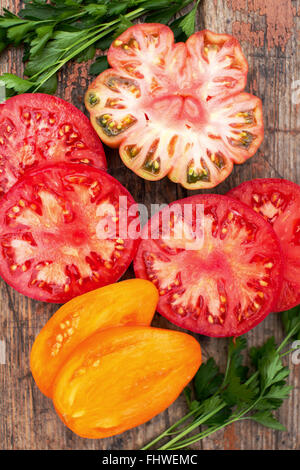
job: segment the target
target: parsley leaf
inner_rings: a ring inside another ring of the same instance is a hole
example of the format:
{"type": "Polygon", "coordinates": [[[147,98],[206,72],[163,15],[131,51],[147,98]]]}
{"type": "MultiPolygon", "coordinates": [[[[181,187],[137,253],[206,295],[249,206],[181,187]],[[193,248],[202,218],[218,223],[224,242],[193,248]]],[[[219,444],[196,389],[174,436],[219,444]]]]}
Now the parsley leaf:
{"type": "Polygon", "coordinates": [[[195,394],[198,401],[200,402],[206,399],[217,391],[222,383],[224,378],[224,375],[220,373],[219,369],[215,362],[214,358],[209,358],[207,362],[201,365],[194,379],[195,394]]]}
{"type": "Polygon", "coordinates": [[[192,35],[195,31],[195,25],[197,10],[198,5],[200,1],[201,0],[197,0],[197,1],[194,7],[179,23],[179,25],[182,30],[186,35],[188,37],[192,35]]]}
{"type": "MultiPolygon", "coordinates": [[[[26,0],[23,7],[16,15],[5,9],[0,17],[0,52],[5,50],[9,45],[22,45],[24,49],[25,74],[26,80],[16,76],[4,77],[2,81],[7,84],[8,96],[19,93],[41,91],[48,93],[54,93],[57,86],[57,73],[68,61],[73,60],[80,62],[91,60],[95,55],[97,47],[105,51],[114,39],[132,25],[132,21],[144,15],[147,22],[152,14],[157,20],[168,23],[175,14],[182,8],[191,3],[192,0],[56,0],[49,2],[42,0],[26,0]]],[[[108,64],[105,58],[98,58],[91,68],[91,74],[99,73],[107,68],[108,64]]]]}
{"type": "Polygon", "coordinates": [[[260,411],[251,416],[251,419],[266,427],[281,431],[286,431],[286,428],[278,421],[275,418],[270,411],[260,411]]]}
{"type": "Polygon", "coordinates": [[[32,82],[28,80],[23,79],[15,75],[9,73],[5,73],[0,77],[0,81],[5,84],[6,88],[15,92],[19,94],[28,92],[34,85],[34,82],[32,82]]]}
{"type": "Polygon", "coordinates": [[[95,4],[89,4],[84,7],[84,9],[88,14],[93,16],[99,18],[103,17],[107,11],[107,7],[108,6],[99,4],[93,3],[95,4]]]}
{"type": "Polygon", "coordinates": [[[300,340],[300,328],[299,324],[300,316],[300,305],[297,306],[288,311],[282,312],[281,317],[285,330],[286,334],[288,334],[295,329],[295,333],[293,335],[293,339],[298,340],[300,340]]]}
{"type": "Polygon", "coordinates": [[[102,57],[98,57],[94,63],[90,66],[89,73],[92,75],[98,75],[102,72],[107,69],[109,65],[108,66],[107,56],[100,56],[102,57]]]}

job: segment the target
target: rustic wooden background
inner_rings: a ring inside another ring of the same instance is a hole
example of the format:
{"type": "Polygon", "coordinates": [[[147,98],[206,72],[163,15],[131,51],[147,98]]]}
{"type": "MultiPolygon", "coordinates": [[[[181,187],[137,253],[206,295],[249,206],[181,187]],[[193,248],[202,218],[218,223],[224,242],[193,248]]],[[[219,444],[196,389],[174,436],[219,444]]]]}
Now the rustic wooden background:
{"type": "MultiPolygon", "coordinates": [[[[300,0],[203,0],[198,7],[197,25],[198,29],[208,28],[219,33],[232,33],[240,39],[249,63],[248,90],[263,98],[266,136],[264,143],[256,156],[242,166],[236,166],[231,176],[216,191],[223,194],[241,182],[256,177],[283,177],[300,184],[299,133],[300,75],[299,54],[300,24],[300,0]]],[[[1,302],[0,321],[0,339],[6,342],[6,365],[0,365],[0,449],[138,449],[186,412],[185,404],[182,396],[166,411],[144,425],[116,437],[102,440],[89,440],[78,437],[63,425],[54,411],[51,402],[41,394],[35,385],[29,369],[29,357],[32,344],[39,331],[58,306],[34,301],[20,295],[1,280],[0,285],[1,302]]],[[[278,413],[278,417],[289,430],[285,433],[272,431],[248,421],[230,427],[195,445],[194,449],[300,449],[300,369],[290,363],[291,373],[290,383],[295,386],[293,393],[278,413]]],[[[108,150],[109,171],[127,187],[138,202],[155,203],[167,203],[188,195],[187,191],[166,180],[154,183],[144,181],[122,166],[116,153],[108,150]]],[[[87,64],[70,64],[60,73],[58,95],[84,111],[83,97],[90,80],[87,64]]],[[[279,316],[270,315],[268,319],[247,335],[250,345],[257,345],[273,334],[279,341],[283,334],[279,316]]],[[[212,354],[218,363],[223,365],[227,341],[200,337],[205,359],[212,354]]],[[[22,75],[21,51],[12,50],[0,57],[0,72],[8,71],[22,75]]],[[[0,0],[0,6],[16,12],[22,2],[18,0],[0,0]]],[[[172,327],[166,320],[157,317],[154,324],[164,327],[172,327]]],[[[134,276],[131,269],[126,276],[134,276]]]]}

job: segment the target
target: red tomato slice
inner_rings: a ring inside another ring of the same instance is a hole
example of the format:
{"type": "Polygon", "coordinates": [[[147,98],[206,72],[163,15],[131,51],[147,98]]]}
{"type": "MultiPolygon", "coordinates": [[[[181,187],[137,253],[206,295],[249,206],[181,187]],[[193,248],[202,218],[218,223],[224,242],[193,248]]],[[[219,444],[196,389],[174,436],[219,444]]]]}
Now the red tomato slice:
{"type": "Polygon", "coordinates": [[[262,105],[260,99],[246,93],[241,93],[246,84],[248,65],[237,40],[231,36],[215,34],[209,31],[202,31],[191,36],[186,43],[174,44],[173,32],[166,26],[157,24],[139,24],[130,28],[114,41],[108,52],[108,60],[112,68],[100,74],[90,86],[86,95],[86,104],[93,126],[103,141],[111,147],[119,147],[120,155],[125,164],[138,175],[149,180],[159,180],[165,176],[189,189],[212,188],[221,182],[231,173],[234,163],[242,163],[256,152],[263,139],[262,105]]]}
{"type": "Polygon", "coordinates": [[[2,199],[0,213],[0,274],[4,280],[18,291],[32,298],[49,302],[64,302],[80,294],[117,281],[128,267],[136,251],[137,240],[120,238],[120,223],[138,223],[137,216],[128,216],[128,210],[134,203],[133,198],[119,182],[105,172],[87,165],[62,163],[27,172],[2,199]]]}
{"type": "Polygon", "coordinates": [[[150,280],[158,287],[160,294],[158,311],[169,320],[179,326],[209,336],[221,337],[228,336],[238,336],[247,332],[263,320],[272,310],[278,299],[282,278],[282,255],[278,239],[271,226],[251,209],[239,202],[224,196],[214,195],[197,195],[171,204],[154,216],[144,228],[134,265],[136,276],[150,280]],[[203,206],[203,222],[197,230],[197,221],[202,220],[196,211],[203,206]],[[190,208],[193,211],[189,217],[181,215],[190,208]],[[151,228],[151,238],[147,239],[151,228]]]}
{"type": "Polygon", "coordinates": [[[238,199],[250,206],[258,213],[260,213],[272,226],[280,241],[284,257],[284,279],[280,297],[275,310],[280,311],[287,310],[299,304],[300,304],[300,186],[287,180],[279,179],[256,179],[244,183],[229,192],[228,196],[238,199]]]}
{"type": "Polygon", "coordinates": [[[0,105],[0,197],[20,178],[26,170],[57,162],[86,163],[101,169],[106,170],[106,160],[102,144],[85,115],[73,105],[57,97],[44,94],[23,94],[9,99],[4,103],[0,105]]]}

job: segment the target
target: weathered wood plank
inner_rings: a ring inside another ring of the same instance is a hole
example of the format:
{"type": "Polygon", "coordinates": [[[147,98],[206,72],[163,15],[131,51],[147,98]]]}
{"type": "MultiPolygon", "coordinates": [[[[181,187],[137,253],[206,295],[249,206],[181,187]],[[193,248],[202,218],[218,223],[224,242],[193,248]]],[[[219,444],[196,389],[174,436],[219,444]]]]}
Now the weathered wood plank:
{"type": "MultiPolygon", "coordinates": [[[[299,54],[300,0],[208,0],[204,0],[199,7],[197,25],[199,29],[208,28],[218,32],[233,33],[241,39],[244,51],[249,61],[249,73],[248,90],[263,98],[266,130],[266,138],[257,155],[249,162],[236,168],[228,180],[217,188],[218,193],[225,194],[229,188],[254,177],[285,177],[300,184],[299,135],[299,108],[292,101],[292,85],[300,76],[299,54]]],[[[2,449],[136,449],[154,437],[185,412],[185,401],[181,398],[165,412],[144,425],[114,438],[102,440],[87,440],[79,438],[64,426],[54,412],[51,402],[40,393],[34,383],[29,370],[29,352],[35,337],[47,320],[56,310],[57,306],[32,301],[17,293],[1,280],[0,285],[1,306],[0,321],[0,340],[5,339],[7,348],[7,364],[0,366],[0,432],[2,449]]],[[[267,430],[253,423],[244,422],[219,432],[199,444],[195,445],[195,449],[296,449],[300,447],[299,417],[300,409],[299,370],[290,363],[292,372],[290,381],[295,387],[292,395],[279,412],[280,420],[287,426],[288,434],[267,430]]],[[[145,182],[134,175],[122,165],[116,152],[108,150],[109,172],[128,188],[138,202],[151,203],[167,203],[186,196],[188,192],[166,180],[156,183],[145,182]]],[[[70,64],[60,75],[58,94],[84,111],[83,100],[84,92],[92,78],[88,76],[87,64],[70,64]]],[[[248,335],[250,345],[259,344],[272,334],[279,340],[283,334],[279,317],[272,314],[267,320],[248,335]]],[[[217,362],[224,365],[226,341],[201,337],[204,358],[213,355],[217,362]]],[[[20,51],[13,50],[0,58],[1,71],[16,72],[21,75],[23,68],[20,51]]],[[[16,0],[1,0],[0,6],[16,11],[20,2],[16,0]]],[[[163,327],[173,327],[164,319],[157,316],[154,324],[163,327]]],[[[131,268],[125,277],[134,276],[131,268]]]]}

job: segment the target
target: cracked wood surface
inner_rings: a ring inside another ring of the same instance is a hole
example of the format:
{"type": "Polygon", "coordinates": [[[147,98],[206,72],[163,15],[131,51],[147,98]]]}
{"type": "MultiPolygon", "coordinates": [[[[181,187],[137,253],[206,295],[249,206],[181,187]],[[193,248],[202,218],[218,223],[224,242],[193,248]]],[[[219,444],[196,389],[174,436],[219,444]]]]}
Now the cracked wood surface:
{"type": "MultiPolygon", "coordinates": [[[[263,98],[266,134],[264,142],[257,154],[242,166],[236,166],[231,176],[214,191],[223,194],[243,181],[257,177],[283,177],[300,184],[299,133],[299,108],[300,98],[294,88],[300,88],[299,42],[300,36],[300,0],[213,0],[203,0],[199,6],[197,25],[198,29],[208,28],[216,32],[234,33],[240,40],[249,63],[248,90],[263,98]]],[[[4,281],[0,280],[1,298],[0,329],[0,340],[6,341],[6,365],[0,365],[0,449],[137,449],[157,435],[186,412],[184,400],[181,396],[169,409],[144,425],[116,437],[102,440],[89,440],[78,437],[63,425],[54,411],[51,401],[42,395],[35,385],[29,369],[30,350],[35,337],[51,315],[57,310],[58,306],[31,300],[13,290],[4,281]]],[[[294,390],[277,415],[289,432],[283,433],[266,429],[253,422],[245,422],[231,426],[195,445],[193,449],[300,449],[300,393],[299,366],[293,366],[290,361],[291,374],[290,381],[294,390]]],[[[110,173],[129,189],[136,201],[147,203],[167,203],[186,196],[190,193],[166,179],[155,184],[140,179],[122,165],[116,152],[106,149],[110,173]]],[[[59,75],[58,95],[72,103],[84,111],[83,97],[90,80],[87,64],[69,64],[59,75]]],[[[271,314],[262,324],[248,334],[249,345],[258,345],[273,334],[279,342],[283,335],[280,318],[271,314]]],[[[218,363],[224,366],[227,340],[200,337],[204,358],[213,355],[218,363]]],[[[8,71],[22,75],[23,68],[21,51],[14,50],[0,56],[0,72],[8,71]]],[[[21,2],[17,0],[0,0],[0,6],[16,12],[21,2]]],[[[154,322],[156,326],[172,328],[169,322],[157,315],[154,322]]],[[[134,276],[131,268],[125,277],[134,276]]]]}

